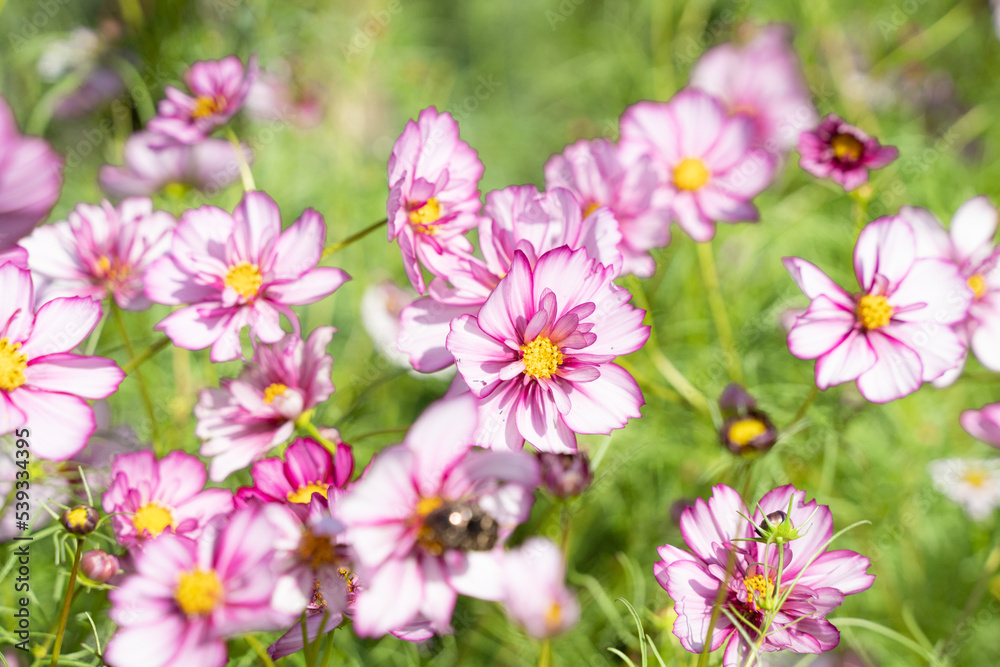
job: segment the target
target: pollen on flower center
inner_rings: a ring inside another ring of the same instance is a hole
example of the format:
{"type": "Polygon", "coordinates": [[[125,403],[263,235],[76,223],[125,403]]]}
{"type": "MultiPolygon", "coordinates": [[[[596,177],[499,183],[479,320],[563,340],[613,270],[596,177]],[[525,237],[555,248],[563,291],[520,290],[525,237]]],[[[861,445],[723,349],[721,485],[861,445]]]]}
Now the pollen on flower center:
{"type": "Polygon", "coordinates": [[[546,612],[544,618],[546,629],[550,632],[554,632],[560,629],[563,617],[562,608],[557,602],[553,601],[546,612]]]}
{"type": "Polygon", "coordinates": [[[435,510],[441,507],[444,503],[442,498],[436,496],[432,497],[422,497],[418,502],[416,510],[416,515],[421,520],[435,510]]]}
{"type": "Polygon", "coordinates": [[[524,374],[537,378],[550,378],[557,370],[564,360],[564,355],[560,352],[558,347],[545,336],[539,336],[527,344],[519,347],[523,354],[522,359],[525,366],[524,374]]]}
{"type": "Polygon", "coordinates": [[[974,274],[967,279],[967,283],[974,293],[974,298],[977,300],[982,298],[985,294],[987,290],[985,280],[981,274],[974,274]]]}
{"type": "Polygon", "coordinates": [[[284,395],[288,388],[286,385],[278,383],[273,383],[265,388],[263,401],[267,404],[271,404],[277,396],[284,395]]]}
{"type": "Polygon", "coordinates": [[[129,272],[128,266],[123,266],[116,259],[114,263],[106,255],[101,255],[96,262],[95,274],[100,279],[113,282],[125,277],[129,272]]]}
{"type": "Polygon", "coordinates": [[[191,112],[191,116],[196,119],[209,116],[221,112],[225,106],[225,99],[220,96],[218,97],[205,96],[204,95],[196,98],[194,107],[191,112]]]}
{"type": "Polygon", "coordinates": [[[857,138],[850,134],[846,133],[838,133],[831,140],[831,144],[835,156],[838,160],[855,162],[859,160],[863,154],[864,146],[857,138]]]}
{"type": "Polygon", "coordinates": [[[875,295],[865,295],[860,297],[857,305],[856,312],[857,319],[866,330],[874,330],[883,327],[889,323],[893,314],[894,310],[885,296],[875,295]]]}
{"type": "Polygon", "coordinates": [[[338,562],[336,546],[327,535],[318,535],[308,530],[304,530],[297,552],[300,561],[308,563],[314,570],[326,565],[338,562]]]}
{"type": "Polygon", "coordinates": [[[233,288],[235,291],[246,299],[250,299],[255,298],[263,282],[263,277],[257,265],[246,262],[241,263],[231,266],[224,280],[224,286],[233,288]]]}
{"type": "Polygon", "coordinates": [[[985,486],[990,476],[983,470],[975,468],[970,468],[962,475],[962,481],[977,488],[981,488],[985,486]]]}
{"type": "Polygon", "coordinates": [[[774,591],[774,583],[769,579],[762,575],[758,574],[745,579],[743,583],[747,596],[747,600],[754,612],[768,609],[772,603],[771,598],[774,591]]]}
{"type": "Polygon", "coordinates": [[[80,528],[86,525],[86,524],[91,518],[87,507],[83,506],[72,508],[66,515],[66,522],[76,528],[80,528]]]}
{"type": "Polygon", "coordinates": [[[585,219],[602,205],[598,202],[592,202],[583,209],[582,213],[582,217],[585,219]]]}
{"type": "Polygon", "coordinates": [[[731,425],[728,434],[729,440],[740,447],[745,446],[767,431],[767,426],[759,419],[749,417],[738,420],[731,425]]]}
{"type": "Polygon", "coordinates": [[[25,372],[27,365],[27,354],[19,353],[20,343],[10,343],[8,338],[0,338],[0,390],[11,392],[26,383],[25,372]]]}
{"type": "Polygon", "coordinates": [[[141,536],[146,533],[153,537],[157,536],[167,528],[173,526],[173,516],[169,509],[157,503],[151,502],[145,504],[136,511],[133,517],[133,525],[141,536]]]}
{"type": "Polygon", "coordinates": [[[329,485],[323,482],[312,482],[299,488],[295,491],[289,492],[287,496],[288,501],[293,503],[306,504],[310,502],[313,494],[319,492],[325,499],[327,496],[329,485]]]}
{"type": "Polygon", "coordinates": [[[409,216],[410,221],[416,228],[419,233],[434,234],[434,227],[431,225],[440,219],[441,215],[441,208],[439,202],[436,197],[431,197],[422,205],[410,211],[409,216]]]}
{"type": "Polygon", "coordinates": [[[182,572],[179,577],[177,587],[174,596],[179,606],[184,613],[190,615],[207,615],[217,606],[223,594],[223,588],[217,574],[213,570],[205,571],[197,570],[182,572]]]}
{"type": "Polygon", "coordinates": [[[673,169],[673,178],[674,184],[679,190],[693,191],[697,190],[706,184],[710,176],[710,172],[702,161],[696,158],[685,158],[673,169]]]}

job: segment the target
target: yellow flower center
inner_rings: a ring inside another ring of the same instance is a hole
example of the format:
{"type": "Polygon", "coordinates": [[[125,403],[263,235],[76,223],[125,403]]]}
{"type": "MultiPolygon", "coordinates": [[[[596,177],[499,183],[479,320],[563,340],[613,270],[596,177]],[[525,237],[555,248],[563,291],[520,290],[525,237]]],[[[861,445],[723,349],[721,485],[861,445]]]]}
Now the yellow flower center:
{"type": "Polygon", "coordinates": [[[743,583],[747,594],[749,604],[754,611],[760,611],[763,609],[768,609],[772,604],[771,598],[774,591],[773,581],[759,574],[748,578],[744,579],[743,583]]]}
{"type": "Polygon", "coordinates": [[[974,274],[968,278],[967,283],[974,293],[974,298],[977,300],[982,298],[985,294],[987,290],[985,280],[981,274],[974,274]]]}
{"type": "Polygon", "coordinates": [[[524,374],[537,378],[550,378],[557,370],[564,360],[564,355],[560,352],[558,347],[545,336],[539,336],[527,344],[519,347],[523,354],[522,360],[525,366],[524,374]]]}
{"type": "Polygon", "coordinates": [[[305,530],[297,551],[300,561],[307,563],[315,570],[323,566],[337,562],[337,557],[335,545],[328,536],[315,534],[309,530],[305,530]]]}
{"type": "Polygon", "coordinates": [[[11,392],[26,383],[25,372],[27,365],[27,356],[23,353],[19,353],[20,343],[10,343],[8,338],[0,338],[0,390],[11,392]]]}
{"type": "Polygon", "coordinates": [[[855,137],[851,134],[841,133],[834,136],[831,140],[831,145],[833,149],[835,157],[839,160],[846,160],[854,162],[858,161],[862,156],[864,148],[863,144],[855,137]]]}
{"type": "Polygon", "coordinates": [[[313,482],[301,487],[295,491],[289,492],[287,498],[289,502],[301,504],[306,504],[310,502],[311,498],[314,493],[320,493],[325,499],[327,496],[329,485],[322,482],[313,482]]]}
{"type": "Polygon", "coordinates": [[[964,473],[961,479],[966,483],[977,488],[981,488],[986,486],[990,476],[983,470],[975,468],[971,468],[964,473]]]}
{"type": "Polygon", "coordinates": [[[287,386],[279,383],[273,383],[265,388],[263,401],[267,404],[272,403],[276,397],[284,394],[288,388],[287,386]]]}
{"type": "Polygon", "coordinates": [[[181,573],[174,596],[179,606],[184,613],[190,615],[206,615],[212,612],[219,602],[223,595],[222,585],[215,571],[194,570],[181,573]]]}
{"type": "Polygon", "coordinates": [[[409,215],[409,219],[419,233],[434,234],[434,229],[433,225],[441,216],[441,208],[437,198],[431,197],[421,206],[410,211],[409,215]]]}
{"type": "Polygon", "coordinates": [[[163,192],[169,199],[179,199],[185,195],[190,188],[188,185],[178,182],[171,182],[161,188],[163,192]]]}
{"type": "Polygon", "coordinates": [[[886,325],[890,322],[894,309],[888,302],[887,298],[883,296],[869,295],[864,295],[859,299],[856,311],[856,315],[859,321],[865,329],[874,330],[882,327],[886,325]]]}
{"type": "Polygon", "coordinates": [[[129,272],[129,268],[121,264],[117,259],[113,262],[106,256],[102,255],[97,259],[96,274],[98,278],[108,281],[116,281],[127,276],[129,272]]]}
{"type": "Polygon", "coordinates": [[[248,262],[242,262],[231,267],[230,268],[224,280],[224,286],[233,288],[238,294],[247,299],[251,299],[255,297],[263,282],[263,277],[256,265],[248,262]]]}
{"type": "Polygon", "coordinates": [[[67,523],[74,528],[83,528],[87,523],[89,518],[87,508],[83,507],[78,507],[69,511],[66,516],[67,523]]]}
{"type": "Polygon", "coordinates": [[[710,172],[702,161],[696,158],[685,158],[674,168],[673,175],[674,186],[681,190],[694,191],[699,189],[706,184],[710,176],[710,172]]]}
{"type": "Polygon", "coordinates": [[[418,501],[416,513],[418,518],[422,520],[429,514],[443,505],[444,503],[443,499],[435,496],[436,497],[426,497],[422,498],[418,501]]]}
{"type": "Polygon", "coordinates": [[[732,442],[741,447],[745,446],[767,431],[767,427],[761,420],[754,418],[743,418],[733,423],[728,432],[728,439],[732,442]]]}
{"type": "Polygon", "coordinates": [[[595,210],[601,206],[601,204],[597,202],[592,202],[585,207],[582,213],[582,216],[584,219],[591,215],[595,210]]]}
{"type": "Polygon", "coordinates": [[[145,504],[136,511],[133,517],[133,524],[137,531],[142,535],[148,533],[149,536],[156,537],[167,528],[173,526],[173,518],[170,510],[162,505],[152,502],[145,504]]]}
{"type": "Polygon", "coordinates": [[[561,607],[557,602],[553,601],[546,612],[544,617],[544,621],[546,628],[550,633],[556,631],[561,627],[563,616],[561,607]]]}
{"type": "Polygon", "coordinates": [[[216,114],[222,111],[225,106],[225,99],[221,97],[212,97],[203,95],[196,98],[194,107],[191,112],[191,116],[196,119],[216,114]]]}

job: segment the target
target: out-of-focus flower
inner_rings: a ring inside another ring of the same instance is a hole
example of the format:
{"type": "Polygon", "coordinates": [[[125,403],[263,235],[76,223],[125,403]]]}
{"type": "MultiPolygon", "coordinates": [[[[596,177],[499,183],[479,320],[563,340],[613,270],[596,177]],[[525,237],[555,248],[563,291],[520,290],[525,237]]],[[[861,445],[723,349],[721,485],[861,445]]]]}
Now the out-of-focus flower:
{"type": "MultiPolygon", "coordinates": [[[[6,435],[0,435],[0,498],[13,497],[18,481],[29,481],[32,497],[45,498],[48,503],[61,504],[71,502],[72,493],[71,481],[64,468],[66,464],[34,458],[28,465],[26,470],[17,463],[25,459],[16,457],[16,450],[33,446],[32,430],[28,428],[22,428],[17,431],[6,435]],[[15,446],[19,439],[23,440],[21,448],[15,446]]],[[[9,504],[0,517],[0,543],[6,542],[14,537],[22,535],[24,528],[19,526],[24,517],[22,513],[19,520],[15,504],[9,504]]],[[[28,509],[29,530],[36,531],[46,525],[52,516],[43,508],[41,503],[32,503],[28,509]]]]}
{"type": "MultiPolygon", "coordinates": [[[[403,310],[417,299],[418,295],[409,286],[401,287],[391,280],[386,280],[368,286],[362,294],[360,308],[361,319],[366,331],[373,341],[376,350],[394,365],[409,370],[411,375],[421,378],[434,376],[441,377],[450,377],[454,372],[453,368],[446,368],[430,373],[419,372],[413,367],[407,354],[401,351],[400,347],[407,349],[413,347],[408,337],[415,336],[422,340],[433,340],[444,350],[444,339],[447,334],[447,321],[432,331],[428,331],[431,327],[411,326],[405,334],[401,330],[400,317],[403,310]]],[[[435,302],[433,307],[450,310],[447,305],[435,302]]]]}
{"type": "MultiPolygon", "coordinates": [[[[311,644],[320,636],[334,631],[342,622],[345,615],[351,615],[356,597],[363,588],[358,579],[346,568],[341,568],[340,573],[346,588],[346,607],[343,613],[331,613],[328,602],[321,587],[317,586],[311,602],[306,606],[304,623],[306,636],[311,644]]],[[[283,635],[268,647],[267,652],[272,661],[301,651],[304,647],[302,622],[297,622],[283,635]]]]}
{"type": "Polygon", "coordinates": [[[817,115],[802,73],[800,62],[792,46],[791,29],[786,25],[772,24],[761,28],[752,39],[744,44],[725,43],[704,53],[691,70],[690,85],[714,95],[724,103],[728,113],[745,116],[753,121],[755,132],[753,145],[776,155],[782,155],[795,146],[801,132],[815,126],[817,115]]]}
{"type": "Polygon", "coordinates": [[[82,554],[80,564],[80,568],[83,574],[94,582],[101,583],[105,583],[118,573],[120,566],[118,558],[102,550],[90,550],[82,554]]]}
{"type": "Polygon", "coordinates": [[[60,518],[60,522],[67,531],[75,535],[86,535],[92,532],[96,529],[100,516],[97,510],[91,506],[85,505],[78,505],[64,511],[60,518]]]}
{"type": "Polygon", "coordinates": [[[276,343],[286,335],[279,323],[279,314],[284,314],[298,331],[298,318],[289,306],[313,303],[331,294],[350,278],[343,270],[330,267],[317,267],[325,243],[326,229],[323,216],[309,208],[286,230],[281,230],[281,214],[275,202],[264,192],[252,191],[246,193],[232,215],[221,209],[209,206],[187,211],[182,217],[173,235],[171,253],[152,264],[147,272],[146,293],[153,302],[170,305],[187,305],[168,316],[154,328],[164,331],[177,346],[193,350],[211,346],[210,358],[214,362],[227,361],[241,357],[240,331],[248,325],[253,338],[263,343],[276,343]]]}
{"type": "Polygon", "coordinates": [[[112,467],[112,483],[102,497],[102,507],[107,514],[113,514],[112,525],[119,543],[130,549],[147,544],[167,532],[197,538],[213,517],[231,512],[234,506],[232,493],[226,489],[204,489],[206,478],[205,466],[195,457],[179,451],[172,452],[159,461],[150,450],[117,456],[112,467]]]}
{"type": "Polygon", "coordinates": [[[230,473],[245,467],[271,449],[288,440],[294,432],[296,420],[332,395],[335,388],[331,380],[332,357],[325,352],[336,330],[327,326],[315,328],[305,342],[293,333],[273,345],[257,345],[254,360],[248,363],[238,379],[222,379],[220,389],[209,388],[202,391],[194,411],[198,423],[194,433],[204,441],[200,454],[211,458],[210,473],[213,481],[223,481],[230,473]]]}
{"type": "Polygon", "coordinates": [[[520,450],[526,439],[542,451],[571,453],[576,451],[576,433],[609,433],[637,416],[644,400],[636,382],[626,370],[611,362],[619,355],[636,351],[647,341],[650,329],[641,323],[646,312],[627,305],[631,294],[610,282],[615,271],[590,259],[585,249],[572,250],[566,245],[541,255],[533,269],[521,249],[515,252],[512,266],[476,316],[465,315],[452,321],[446,345],[456,360],[458,370],[476,398],[480,421],[474,444],[520,450]]]}
{"type": "Polygon", "coordinates": [[[79,26],[63,37],[57,38],[47,45],[38,60],[37,69],[40,77],[47,82],[54,83],[72,73],[81,82],[76,87],[60,95],[54,102],[52,113],[55,118],[69,118],[83,115],[98,109],[126,90],[120,75],[113,69],[100,63],[113,38],[104,31],[98,32],[79,26]]]}
{"type": "Polygon", "coordinates": [[[978,410],[966,410],[961,413],[960,422],[964,429],[972,436],[995,447],[1000,448],[1000,403],[989,404],[978,410]]]}
{"type": "Polygon", "coordinates": [[[9,250],[38,223],[46,217],[58,199],[62,183],[62,162],[45,141],[39,138],[21,135],[18,131],[13,115],[6,101],[0,96],[0,253],[9,250]]]}
{"type": "Polygon", "coordinates": [[[248,508],[234,512],[222,525],[215,525],[196,541],[177,535],[164,535],[135,555],[135,573],[125,578],[121,585],[108,594],[112,604],[109,617],[119,626],[103,656],[112,667],[168,667],[182,664],[203,667],[221,667],[227,663],[226,638],[242,633],[277,630],[292,624],[297,616],[278,609],[271,600],[281,592],[276,590],[279,575],[274,566],[277,530],[269,521],[264,508],[248,508]]]}
{"type": "Polygon", "coordinates": [[[658,187],[651,203],[657,208],[666,208],[674,221],[696,241],[708,241],[714,237],[716,222],[757,221],[760,215],[751,201],[770,183],[777,158],[763,150],[752,148],[756,134],[752,120],[743,114],[729,115],[718,99],[700,90],[689,88],[678,92],[668,103],[641,101],[627,108],[620,119],[622,159],[627,162],[641,159],[642,155],[649,154],[658,173],[658,187]]]}
{"type": "Polygon", "coordinates": [[[580,609],[574,593],[565,586],[565,563],[559,547],[551,541],[540,537],[528,538],[519,548],[507,552],[504,557],[503,569],[505,586],[504,605],[511,617],[523,626],[530,636],[544,638],[558,634],[575,625],[579,618],[580,609]]]}
{"type": "Polygon", "coordinates": [[[165,90],[166,97],[159,102],[157,114],[147,125],[147,131],[182,144],[196,144],[204,140],[212,131],[228,122],[241,109],[257,73],[257,59],[252,54],[245,70],[241,60],[235,56],[229,56],[217,61],[198,61],[185,71],[183,78],[192,95],[188,95],[176,88],[168,86],[165,90]]]}
{"type": "Polygon", "coordinates": [[[251,119],[292,123],[302,128],[314,127],[322,121],[325,111],[324,90],[314,81],[299,81],[294,69],[289,63],[281,61],[270,61],[267,72],[262,70],[252,84],[244,104],[244,113],[251,119]]]}
{"type": "Polygon", "coordinates": [[[353,454],[349,445],[338,442],[336,456],[314,440],[298,438],[287,448],[284,460],[277,458],[264,459],[254,463],[251,474],[255,486],[237,491],[237,497],[251,495],[267,502],[280,502],[308,506],[315,493],[325,499],[338,494],[345,488],[353,472],[354,466],[353,454]],[[252,494],[246,494],[247,490],[252,490],[252,494]]]}
{"type": "Polygon", "coordinates": [[[578,452],[574,454],[563,454],[548,452],[538,452],[538,458],[542,485],[550,492],[557,497],[563,498],[581,495],[588,488],[593,480],[593,475],[590,469],[588,457],[585,452],[578,452]]]}
{"type": "Polygon", "coordinates": [[[820,269],[801,258],[784,258],[784,264],[800,288],[812,300],[808,310],[797,319],[787,338],[791,354],[801,359],[817,359],[815,373],[817,386],[822,390],[834,385],[855,380],[862,395],[871,402],[884,403],[907,395],[917,390],[922,382],[931,382],[957,366],[964,357],[965,347],[951,326],[965,319],[974,295],[953,263],[939,259],[918,258],[914,233],[904,216],[880,218],[864,227],[854,249],[855,274],[863,292],[852,296],[831,281],[820,269]]]}
{"type": "Polygon", "coordinates": [[[90,334],[101,318],[101,305],[87,297],[56,298],[34,309],[34,292],[30,272],[10,262],[0,265],[0,435],[25,427],[30,428],[32,434],[31,449],[35,457],[64,461],[80,452],[96,429],[93,409],[84,399],[103,399],[115,392],[126,375],[114,361],[100,357],[76,355],[70,352],[90,334]]]}
{"type": "Polygon", "coordinates": [[[143,310],[152,305],[143,293],[143,279],[147,266],[166,253],[170,246],[170,233],[176,225],[173,216],[163,211],[154,211],[152,201],[147,198],[127,198],[116,207],[106,200],[99,205],[79,204],[67,215],[67,220],[38,228],[20,244],[29,251],[29,262],[36,288],[36,300],[43,302],[62,296],[85,296],[100,301],[111,295],[122,309],[143,310]]]}
{"type": "Polygon", "coordinates": [[[728,640],[723,659],[725,667],[747,664],[752,647],[743,636],[758,644],[761,652],[788,650],[800,653],[819,653],[834,648],[839,642],[839,630],[824,617],[842,603],[846,595],[865,591],[875,579],[866,572],[870,560],[850,550],[825,551],[834,531],[830,508],[805,501],[805,493],[789,485],[777,488],[762,496],[752,517],[736,490],[719,484],[707,503],[701,499],[683,511],[680,522],[682,534],[691,553],[668,544],[657,549],[662,560],[653,565],[656,579],[672,598],[678,615],[672,630],[686,650],[699,654],[707,644],[714,651],[728,640]],[[760,525],[765,523],[764,517],[776,512],[786,515],[781,523],[787,525],[785,544],[761,537],[760,525]],[[739,628],[727,614],[717,614],[716,606],[719,599],[736,619],[741,619],[739,628]],[[706,636],[712,617],[717,618],[710,636],[706,636]]]}
{"type": "Polygon", "coordinates": [[[480,206],[478,184],[484,170],[476,151],[460,139],[458,125],[448,112],[439,113],[433,106],[423,110],[416,121],[409,121],[393,147],[388,164],[389,199],[387,203],[388,241],[398,239],[406,272],[414,289],[423,295],[425,288],[421,265],[436,274],[440,271],[439,263],[449,255],[470,253],[472,248],[464,234],[478,223],[480,206]]]}
{"type": "Polygon", "coordinates": [[[797,147],[801,156],[799,164],[804,170],[819,178],[830,178],[843,187],[845,191],[852,191],[868,181],[868,170],[884,167],[898,157],[898,150],[891,146],[881,146],[877,139],[869,136],[857,127],[849,124],[835,114],[828,114],[815,129],[801,132],[797,147]]]}
{"type": "Polygon", "coordinates": [[[768,451],[776,442],[778,433],[776,428],[766,413],[756,408],[756,401],[740,384],[732,383],[725,388],[718,401],[724,420],[719,432],[720,442],[733,453],[743,456],[753,456],[768,451]]]}
{"type": "Polygon", "coordinates": [[[653,208],[652,200],[658,179],[648,155],[640,156],[630,162],[623,161],[618,145],[606,140],[598,139],[591,141],[581,140],[565,148],[562,154],[554,155],[545,165],[546,188],[563,187],[569,189],[576,197],[585,217],[601,206],[608,206],[617,221],[622,239],[618,246],[623,258],[622,272],[648,278],[655,272],[655,263],[648,250],[668,245],[670,238],[669,228],[670,222],[669,211],[653,208]]]}
{"type": "MultiPolygon", "coordinates": [[[[158,138],[150,132],[137,132],[126,140],[123,154],[124,166],[103,165],[99,171],[100,187],[111,197],[147,196],[156,194],[164,190],[184,190],[191,188],[213,195],[239,179],[241,161],[232,144],[225,139],[207,139],[191,146],[181,145],[157,147],[158,138]]],[[[243,147],[244,159],[251,163],[251,155],[248,149],[243,147]]]]}
{"type": "Polygon", "coordinates": [[[961,506],[971,519],[978,521],[986,520],[1000,504],[1000,460],[993,459],[979,460],[952,458],[931,461],[928,465],[928,472],[937,490],[961,506]]]}
{"type": "Polygon", "coordinates": [[[477,421],[471,398],[466,395],[441,401],[429,407],[408,432],[404,444],[381,450],[363,476],[340,501],[337,515],[348,526],[347,541],[352,545],[365,589],[358,594],[354,611],[354,629],[360,636],[377,636],[390,632],[414,641],[450,631],[450,621],[457,593],[492,601],[503,598],[502,545],[515,526],[527,518],[539,476],[534,458],[524,453],[472,451],[468,444],[477,421]]]}

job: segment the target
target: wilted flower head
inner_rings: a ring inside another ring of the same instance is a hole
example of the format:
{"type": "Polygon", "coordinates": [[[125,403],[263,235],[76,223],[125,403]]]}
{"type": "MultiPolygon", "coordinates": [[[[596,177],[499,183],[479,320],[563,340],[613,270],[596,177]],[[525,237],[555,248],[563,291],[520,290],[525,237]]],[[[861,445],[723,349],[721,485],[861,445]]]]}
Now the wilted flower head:
{"type": "Polygon", "coordinates": [[[977,460],[969,459],[952,458],[931,461],[928,466],[928,471],[936,489],[960,505],[972,520],[981,521],[989,518],[1000,503],[1000,460],[992,459],[977,460]]]}
{"type": "Polygon", "coordinates": [[[818,178],[830,178],[842,186],[845,191],[851,191],[868,181],[868,171],[886,166],[898,157],[898,150],[891,146],[881,146],[876,138],[871,137],[858,128],[849,124],[835,114],[829,114],[815,129],[801,132],[798,143],[798,149],[801,155],[799,166],[818,178]]]}

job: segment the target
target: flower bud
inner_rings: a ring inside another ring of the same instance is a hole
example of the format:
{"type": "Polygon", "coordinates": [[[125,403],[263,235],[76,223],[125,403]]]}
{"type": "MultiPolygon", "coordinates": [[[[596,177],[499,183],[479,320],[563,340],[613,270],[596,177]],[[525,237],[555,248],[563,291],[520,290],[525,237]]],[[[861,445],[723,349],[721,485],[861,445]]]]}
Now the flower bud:
{"type": "Polygon", "coordinates": [[[120,566],[118,558],[102,550],[90,550],[81,555],[80,568],[84,575],[93,581],[100,583],[105,583],[119,571],[120,566]]]}
{"type": "Polygon", "coordinates": [[[96,509],[87,505],[78,505],[65,511],[61,518],[61,522],[67,531],[76,535],[85,535],[94,531],[100,516],[96,509]]]}
{"type": "Polygon", "coordinates": [[[777,430],[766,414],[758,410],[751,410],[744,414],[727,418],[720,429],[720,442],[733,453],[744,456],[751,456],[768,451],[775,443],[777,439],[777,430]]]}
{"type": "Polygon", "coordinates": [[[718,400],[719,408],[725,416],[738,415],[742,415],[753,410],[756,406],[756,401],[739,383],[730,383],[723,391],[718,400]]]}
{"type": "Polygon", "coordinates": [[[541,451],[538,455],[540,465],[542,484],[554,495],[561,498],[580,495],[589,487],[593,479],[587,455],[581,451],[575,454],[560,454],[541,451]]]}

